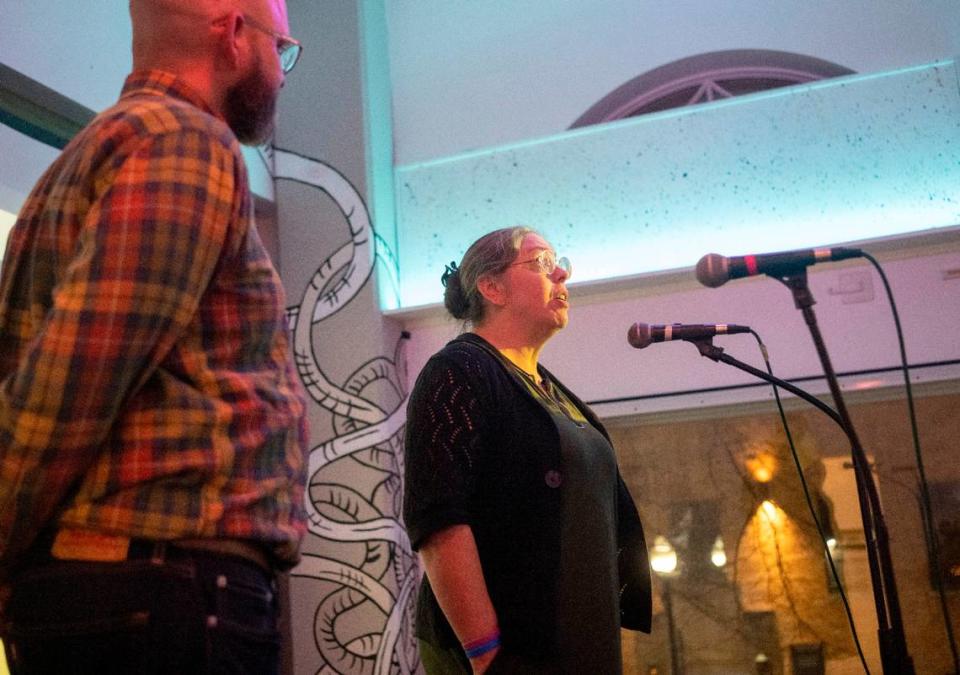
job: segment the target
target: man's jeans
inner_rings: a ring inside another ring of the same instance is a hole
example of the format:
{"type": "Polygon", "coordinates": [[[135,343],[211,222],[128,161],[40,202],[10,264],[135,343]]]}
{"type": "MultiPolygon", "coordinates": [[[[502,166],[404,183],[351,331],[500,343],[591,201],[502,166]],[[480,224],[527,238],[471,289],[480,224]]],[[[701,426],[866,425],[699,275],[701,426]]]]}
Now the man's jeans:
{"type": "Polygon", "coordinates": [[[229,673],[276,674],[279,670],[276,585],[271,575],[257,565],[242,559],[196,550],[189,551],[161,545],[158,554],[148,559],[112,563],[47,560],[30,564],[15,577],[7,614],[9,632],[5,637],[12,675],[87,673],[172,674],[229,673]]]}

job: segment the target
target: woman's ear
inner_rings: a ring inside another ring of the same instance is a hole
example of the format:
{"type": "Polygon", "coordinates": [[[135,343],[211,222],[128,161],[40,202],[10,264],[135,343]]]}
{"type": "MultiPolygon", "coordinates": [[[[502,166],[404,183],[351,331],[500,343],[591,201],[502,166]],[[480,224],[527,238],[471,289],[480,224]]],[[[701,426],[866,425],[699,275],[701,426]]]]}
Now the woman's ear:
{"type": "Polygon", "coordinates": [[[502,280],[492,276],[484,276],[477,280],[477,289],[487,302],[500,307],[506,303],[506,290],[502,280]]]}

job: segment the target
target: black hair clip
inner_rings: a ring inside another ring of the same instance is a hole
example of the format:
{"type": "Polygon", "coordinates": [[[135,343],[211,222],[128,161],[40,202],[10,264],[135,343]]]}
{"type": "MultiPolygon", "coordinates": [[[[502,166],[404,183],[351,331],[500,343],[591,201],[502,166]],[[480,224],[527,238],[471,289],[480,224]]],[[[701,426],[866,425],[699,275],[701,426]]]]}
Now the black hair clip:
{"type": "Polygon", "coordinates": [[[450,278],[459,273],[459,269],[456,262],[452,261],[447,265],[445,266],[445,270],[441,277],[441,282],[444,287],[446,287],[450,278]]]}

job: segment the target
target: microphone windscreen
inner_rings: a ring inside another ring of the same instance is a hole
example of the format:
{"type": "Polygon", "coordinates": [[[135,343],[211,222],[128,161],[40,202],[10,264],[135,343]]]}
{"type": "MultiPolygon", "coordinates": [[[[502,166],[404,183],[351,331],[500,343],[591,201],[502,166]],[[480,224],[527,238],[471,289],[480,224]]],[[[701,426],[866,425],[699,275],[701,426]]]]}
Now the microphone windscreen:
{"type": "Polygon", "coordinates": [[[699,282],[705,286],[715,288],[724,284],[729,278],[727,258],[718,254],[711,253],[703,256],[698,262],[696,266],[696,276],[699,282]]]}
{"type": "Polygon", "coordinates": [[[647,347],[652,343],[650,327],[647,323],[637,323],[632,324],[628,331],[628,343],[635,348],[640,349],[647,347]]]}

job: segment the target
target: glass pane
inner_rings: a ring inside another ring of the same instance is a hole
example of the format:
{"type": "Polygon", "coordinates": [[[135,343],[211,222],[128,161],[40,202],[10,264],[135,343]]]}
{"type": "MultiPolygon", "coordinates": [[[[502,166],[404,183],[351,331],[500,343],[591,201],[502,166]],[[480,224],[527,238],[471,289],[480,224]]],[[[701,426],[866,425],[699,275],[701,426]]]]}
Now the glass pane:
{"type": "MultiPolygon", "coordinates": [[[[670,574],[654,574],[654,621],[651,635],[623,632],[625,673],[636,673],[735,674],[837,673],[862,672],[837,585],[831,575],[825,551],[799,481],[797,469],[778,416],[771,406],[769,413],[726,414],[707,419],[664,415],[633,426],[616,420],[611,431],[625,481],[635,496],[650,547],[658,536],[667,539],[676,553],[676,570],[670,574]],[[712,555],[719,536],[724,555],[712,555]]],[[[952,662],[943,615],[933,582],[926,537],[918,506],[919,484],[904,399],[848,402],[853,421],[870,460],[888,528],[908,647],[918,673],[949,672],[952,662]]],[[[817,410],[799,409],[787,414],[798,457],[810,489],[812,503],[830,546],[871,673],[881,671],[871,579],[849,447],[839,428],[817,410]]],[[[956,547],[951,548],[960,500],[960,479],[956,467],[956,439],[960,434],[960,393],[921,396],[916,401],[925,468],[932,484],[933,513],[948,590],[955,581],[948,571],[960,569],[956,547]]],[[[955,591],[947,594],[955,627],[960,612],[955,591]]]]}

